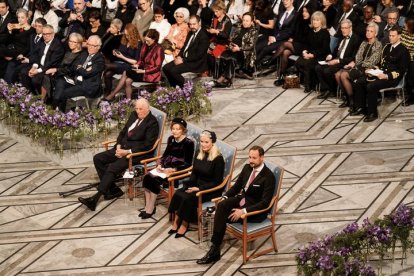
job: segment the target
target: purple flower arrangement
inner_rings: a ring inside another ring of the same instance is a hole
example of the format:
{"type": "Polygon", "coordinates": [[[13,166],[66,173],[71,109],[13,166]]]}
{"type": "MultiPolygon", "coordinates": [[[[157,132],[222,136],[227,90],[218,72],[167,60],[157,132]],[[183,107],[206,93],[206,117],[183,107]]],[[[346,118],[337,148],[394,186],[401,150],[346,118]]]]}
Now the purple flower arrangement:
{"type": "Polygon", "coordinates": [[[370,254],[379,257],[379,275],[382,271],[382,262],[387,254],[394,255],[396,245],[400,243],[403,253],[402,260],[406,259],[406,253],[413,245],[411,234],[414,228],[414,214],[413,209],[405,205],[400,205],[393,213],[371,223],[368,219],[364,219],[362,225],[355,222],[348,225],[340,231],[310,243],[300,248],[296,258],[299,274],[306,275],[364,275],[369,276],[377,274],[369,264],[370,254]]]}
{"type": "Polygon", "coordinates": [[[166,112],[169,118],[180,117],[186,118],[191,115],[196,118],[198,118],[203,115],[212,113],[211,104],[209,99],[212,89],[211,84],[198,82],[194,83],[189,81],[184,84],[182,88],[178,87],[174,88],[168,88],[159,86],[154,92],[150,93],[146,91],[141,91],[141,96],[145,98],[155,107],[166,112]]]}

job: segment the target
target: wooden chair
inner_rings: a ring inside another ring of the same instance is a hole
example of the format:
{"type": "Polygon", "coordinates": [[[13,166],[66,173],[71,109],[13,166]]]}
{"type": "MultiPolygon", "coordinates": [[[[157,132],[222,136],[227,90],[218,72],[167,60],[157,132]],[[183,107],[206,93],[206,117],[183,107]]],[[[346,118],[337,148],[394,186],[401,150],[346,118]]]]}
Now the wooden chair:
{"type": "MultiPolygon", "coordinates": [[[[159,134],[158,138],[151,149],[147,151],[139,152],[128,154],[126,158],[129,159],[128,168],[128,172],[133,172],[139,167],[143,168],[144,172],[146,173],[149,167],[154,165],[156,159],[160,158],[161,152],[161,142],[163,137],[164,131],[165,122],[167,117],[165,113],[153,107],[150,107],[150,111],[156,118],[158,123],[159,129],[159,134]],[[153,152],[153,157],[142,161],[148,161],[137,165],[132,165],[132,157],[141,156],[147,154],[153,152]]],[[[136,191],[135,183],[137,182],[135,176],[131,177],[133,178],[128,178],[128,189],[127,191],[128,197],[131,201],[135,196],[135,189],[136,191]]],[[[108,150],[110,144],[116,143],[116,140],[110,140],[102,143],[106,150],[108,150]]]]}
{"type": "MultiPolygon", "coordinates": [[[[167,198],[169,204],[174,194],[176,185],[178,188],[182,186],[181,181],[187,178],[191,175],[192,166],[189,168],[172,173],[168,179],[168,188],[161,188],[161,195],[167,198]]],[[[195,158],[199,150],[200,140],[200,136],[202,129],[188,122],[187,127],[187,137],[194,141],[194,153],[196,155],[192,158],[195,158]]]]}
{"type": "Polygon", "coordinates": [[[270,252],[273,250],[277,253],[277,248],[275,232],[275,221],[278,201],[284,172],[283,168],[274,165],[270,163],[266,163],[266,166],[274,173],[276,181],[275,184],[275,189],[273,197],[268,207],[264,209],[244,214],[241,217],[244,223],[227,223],[227,232],[236,238],[242,240],[243,254],[243,264],[246,264],[249,259],[257,257],[270,252]],[[268,248],[258,252],[254,251],[252,255],[248,256],[247,253],[247,243],[264,236],[271,236],[273,247],[268,248]],[[263,221],[259,223],[247,222],[248,217],[264,212],[270,212],[270,218],[268,217],[263,221]]]}
{"type": "Polygon", "coordinates": [[[232,176],[236,154],[236,148],[220,140],[217,140],[216,144],[220,150],[223,156],[225,162],[224,177],[225,175],[223,182],[219,185],[213,188],[207,190],[199,191],[196,195],[198,198],[198,206],[197,210],[198,218],[198,232],[199,240],[202,241],[202,223],[201,218],[203,210],[204,210],[215,205],[213,201],[202,202],[203,196],[207,194],[221,189],[225,191],[229,188],[232,178],[232,176]]]}

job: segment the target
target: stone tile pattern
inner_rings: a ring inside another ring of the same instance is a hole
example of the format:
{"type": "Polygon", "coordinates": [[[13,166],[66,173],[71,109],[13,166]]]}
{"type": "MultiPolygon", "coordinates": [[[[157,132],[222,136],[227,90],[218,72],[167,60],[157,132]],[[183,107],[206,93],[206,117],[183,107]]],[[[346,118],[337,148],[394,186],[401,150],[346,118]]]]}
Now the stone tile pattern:
{"type": "MultiPolygon", "coordinates": [[[[228,237],[223,247],[222,260],[213,265],[199,266],[194,261],[206,253],[207,244],[199,244],[195,227],[182,240],[166,235],[170,226],[165,201],[160,199],[154,219],[142,220],[137,216],[137,209],[145,205],[141,196],[132,201],[124,199],[101,201],[95,212],[90,212],[78,203],[77,197],[91,195],[91,190],[64,198],[58,197],[58,192],[65,191],[95,182],[97,178],[91,162],[92,153],[87,154],[88,163],[69,158],[67,152],[64,163],[21,139],[2,128],[0,138],[0,275],[161,275],[170,274],[201,275],[296,275],[294,257],[298,247],[323,235],[335,232],[353,221],[361,222],[365,218],[375,219],[393,210],[402,202],[413,206],[414,166],[414,111],[412,107],[403,109],[391,98],[380,109],[381,119],[369,124],[363,123],[361,117],[348,117],[346,109],[338,109],[336,99],[324,101],[315,99],[315,93],[307,95],[298,89],[286,90],[272,86],[272,79],[263,78],[253,82],[237,81],[234,89],[215,90],[213,94],[213,114],[197,123],[201,127],[215,130],[219,137],[238,148],[234,177],[235,180],[247,158],[249,147],[256,144],[265,147],[266,160],[284,166],[285,172],[277,221],[278,254],[273,252],[242,265],[241,243],[228,237]]],[[[270,239],[261,239],[252,244],[252,249],[270,245],[270,239]]],[[[403,274],[412,271],[411,258],[403,274]]],[[[393,265],[393,274],[399,269],[398,265],[393,265]]]]}

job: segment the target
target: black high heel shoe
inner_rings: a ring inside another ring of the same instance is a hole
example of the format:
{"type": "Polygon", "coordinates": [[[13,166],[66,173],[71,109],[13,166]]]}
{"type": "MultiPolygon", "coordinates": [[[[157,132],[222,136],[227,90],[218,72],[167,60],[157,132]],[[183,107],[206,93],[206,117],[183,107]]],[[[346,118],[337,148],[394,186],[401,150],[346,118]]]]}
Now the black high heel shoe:
{"type": "Polygon", "coordinates": [[[152,217],[156,212],[156,207],[154,207],[154,209],[152,213],[150,214],[146,213],[146,211],[143,211],[142,214],[141,212],[139,216],[143,219],[148,219],[152,217]]]}
{"type": "MultiPolygon", "coordinates": [[[[187,231],[188,231],[189,225],[188,225],[184,233],[182,234],[176,233],[175,238],[180,238],[184,237],[187,231]]],[[[177,230],[178,232],[178,229],[177,230]]]]}
{"type": "Polygon", "coordinates": [[[168,231],[168,235],[173,235],[171,234],[177,233],[178,229],[173,230],[175,229],[171,229],[168,231]]]}

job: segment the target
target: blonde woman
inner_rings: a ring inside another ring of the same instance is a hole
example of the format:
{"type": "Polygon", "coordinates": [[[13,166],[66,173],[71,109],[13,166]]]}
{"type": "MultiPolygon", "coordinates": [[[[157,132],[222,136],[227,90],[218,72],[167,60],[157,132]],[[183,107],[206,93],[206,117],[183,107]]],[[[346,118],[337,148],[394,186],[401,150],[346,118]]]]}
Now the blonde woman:
{"type": "MultiPolygon", "coordinates": [[[[188,228],[190,222],[197,221],[197,204],[198,200],[195,194],[199,191],[212,188],[220,184],[223,180],[224,168],[224,159],[215,143],[217,139],[216,135],[213,131],[204,130],[200,136],[200,150],[193,163],[193,169],[189,181],[184,184],[184,187],[175,192],[170,204],[168,211],[171,213],[175,213],[175,219],[168,233],[169,235],[176,233],[175,238],[180,238],[184,236],[188,228]]],[[[222,191],[218,190],[203,197],[203,201],[208,201],[221,195],[222,191]]]]}

